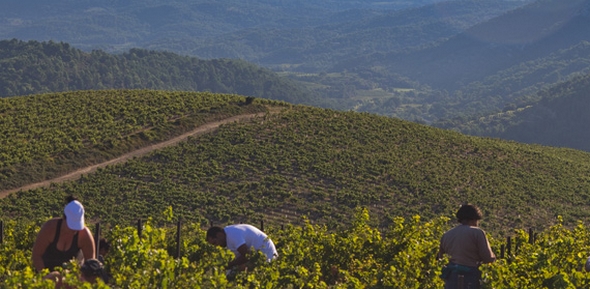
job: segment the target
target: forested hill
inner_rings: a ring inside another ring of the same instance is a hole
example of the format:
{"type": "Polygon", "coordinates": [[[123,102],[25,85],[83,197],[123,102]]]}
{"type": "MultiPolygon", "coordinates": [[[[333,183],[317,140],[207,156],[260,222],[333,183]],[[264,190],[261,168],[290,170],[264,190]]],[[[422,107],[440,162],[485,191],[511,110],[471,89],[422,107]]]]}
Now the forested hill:
{"type": "Polygon", "coordinates": [[[381,64],[386,59],[392,70],[429,85],[450,90],[455,90],[468,83],[481,80],[498,72],[528,61],[544,58],[563,49],[567,49],[584,41],[590,41],[590,0],[563,1],[559,0],[541,0],[514,10],[485,22],[476,25],[440,44],[423,50],[405,55],[376,55],[374,61],[381,64]]]}
{"type": "MultiPolygon", "coordinates": [[[[177,40],[174,47],[167,41],[152,42],[147,47],[161,49],[180,49],[185,53],[208,58],[223,57],[239,57],[278,69],[312,72],[324,71],[336,63],[377,53],[387,53],[411,50],[440,41],[455,35],[476,24],[494,17],[520,6],[527,1],[506,1],[502,0],[486,1],[460,0],[462,1],[440,1],[435,4],[424,5],[410,9],[390,10],[348,10],[328,16],[326,23],[318,24],[301,22],[301,26],[287,29],[272,28],[263,26],[254,27],[220,35],[215,37],[177,40]]],[[[352,71],[356,67],[352,65],[344,68],[352,71]]],[[[372,82],[376,79],[366,79],[372,82]]]]}
{"type": "Polygon", "coordinates": [[[284,1],[253,0],[246,2],[233,0],[221,1],[192,0],[112,1],[101,2],[85,1],[55,0],[49,7],[41,0],[24,0],[7,3],[0,12],[0,38],[46,41],[50,40],[66,42],[85,51],[100,49],[112,52],[122,52],[134,48],[164,50],[204,58],[239,58],[268,67],[284,64],[297,68],[301,65],[318,71],[334,62],[377,52],[385,53],[422,45],[440,39],[452,36],[477,23],[499,15],[533,0],[458,0],[452,1],[436,0],[392,1],[314,1],[310,0],[284,1]]]}
{"type": "MultiPolygon", "coordinates": [[[[403,104],[409,101],[402,96],[394,101],[376,101],[359,108],[384,113],[397,110],[401,113],[412,112],[415,118],[420,115],[426,123],[445,128],[458,128],[461,132],[483,136],[505,137],[525,142],[538,143],[586,150],[584,133],[579,134],[576,127],[584,128],[586,123],[575,121],[586,117],[572,114],[582,112],[573,109],[563,120],[561,112],[549,118],[529,117],[537,109],[526,110],[526,123],[510,116],[527,107],[545,107],[537,103],[554,86],[590,72],[590,0],[563,1],[551,0],[541,0],[472,27],[464,32],[441,43],[416,52],[404,54],[383,54],[366,57],[357,61],[358,65],[388,66],[394,72],[403,73],[418,82],[440,89],[438,93],[426,93],[422,100],[416,102],[422,106],[403,104]],[[549,131],[559,122],[559,134],[549,131]],[[531,128],[525,134],[514,126],[531,128]],[[556,121],[551,126],[544,122],[549,119],[556,121]],[[515,134],[505,131],[515,129],[515,134]],[[407,109],[399,109],[405,105],[407,109]]],[[[587,89],[573,84],[569,89],[580,90],[574,93],[584,94],[587,89]]],[[[555,98],[563,95],[558,88],[555,98]]],[[[402,118],[413,119],[406,114],[402,118]]],[[[561,101],[570,103],[571,99],[561,101]]]]}
{"type": "Polygon", "coordinates": [[[15,39],[0,41],[0,96],[10,96],[52,92],[95,89],[157,89],[181,91],[206,91],[222,93],[233,93],[249,96],[286,101],[291,103],[318,104],[319,100],[311,92],[291,81],[265,69],[244,61],[224,59],[206,60],[164,52],[151,51],[140,49],[132,49],[128,52],[120,55],[114,55],[98,50],[87,53],[72,47],[66,43],[30,41],[26,42],[15,39]]]}
{"type": "Polygon", "coordinates": [[[130,223],[140,218],[153,217],[156,222],[166,217],[161,213],[171,206],[176,217],[203,223],[256,222],[262,220],[276,224],[300,222],[302,216],[333,227],[348,222],[355,207],[367,207],[378,224],[390,225],[393,217],[420,215],[426,219],[442,215],[451,216],[460,203],[471,202],[480,205],[486,214],[485,227],[498,233],[517,228],[541,228],[556,221],[559,214],[567,225],[590,219],[590,154],[579,151],[529,145],[492,139],[473,137],[397,119],[362,113],[336,111],[305,106],[292,106],[260,99],[248,103],[244,96],[203,93],[116,90],[112,91],[90,91],[5,98],[0,99],[2,118],[2,182],[8,184],[25,174],[41,176],[55,170],[56,166],[88,161],[88,155],[99,157],[130,149],[142,143],[167,138],[172,133],[224,116],[268,110],[266,115],[250,121],[225,125],[214,131],[121,164],[99,170],[76,181],[14,194],[0,200],[0,219],[24,217],[31,219],[61,214],[63,198],[69,194],[78,195],[87,206],[87,219],[110,223],[130,223]]]}
{"type": "Polygon", "coordinates": [[[578,76],[570,80],[555,85],[538,93],[534,97],[540,100],[529,104],[525,103],[518,105],[508,106],[503,112],[491,115],[479,117],[478,119],[469,121],[459,121],[455,123],[451,120],[439,126],[447,128],[453,128],[465,133],[474,135],[498,137],[526,143],[534,143],[551,146],[568,147],[582,150],[590,151],[590,98],[588,94],[590,90],[590,74],[578,76]]]}
{"type": "Polygon", "coordinates": [[[445,116],[439,112],[462,113],[462,107],[450,107],[449,103],[462,105],[463,101],[442,101],[439,92],[428,89],[428,84],[406,76],[406,72],[415,69],[412,61],[408,67],[393,65],[395,72],[385,67],[390,57],[389,53],[435,46],[442,41],[474,25],[526,4],[534,0],[495,0],[489,1],[467,0],[442,1],[436,0],[406,1],[300,1],[296,2],[258,0],[246,2],[233,0],[220,2],[179,0],[169,1],[158,0],[144,1],[110,1],[104,2],[57,0],[47,7],[42,0],[11,1],[0,12],[0,36],[7,38],[62,41],[85,51],[98,48],[103,51],[121,53],[133,48],[163,50],[204,58],[238,58],[281,71],[284,75],[300,80],[330,103],[318,106],[377,113],[412,120],[430,121],[445,116]],[[431,99],[441,100],[432,105],[431,99]]]}

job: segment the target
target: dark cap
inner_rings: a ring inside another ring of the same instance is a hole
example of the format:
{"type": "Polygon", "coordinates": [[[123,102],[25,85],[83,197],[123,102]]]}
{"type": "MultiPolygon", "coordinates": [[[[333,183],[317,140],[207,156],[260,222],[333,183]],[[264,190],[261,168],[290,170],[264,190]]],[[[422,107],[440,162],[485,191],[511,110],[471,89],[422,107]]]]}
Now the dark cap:
{"type": "Polygon", "coordinates": [[[87,259],[83,264],[80,269],[83,274],[89,276],[97,276],[102,277],[104,272],[104,267],[102,263],[99,260],[95,259],[87,259]]]}

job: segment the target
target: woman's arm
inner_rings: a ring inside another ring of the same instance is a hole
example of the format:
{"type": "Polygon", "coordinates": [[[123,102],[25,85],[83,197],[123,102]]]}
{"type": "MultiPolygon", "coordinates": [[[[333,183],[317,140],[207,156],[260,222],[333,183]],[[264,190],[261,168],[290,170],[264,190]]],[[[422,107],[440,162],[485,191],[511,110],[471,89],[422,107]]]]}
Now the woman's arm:
{"type": "Polygon", "coordinates": [[[88,259],[92,259],[96,258],[96,248],[93,236],[89,229],[86,226],[81,232],[80,230],[79,239],[79,243],[80,249],[81,249],[85,260],[88,259]]]}
{"type": "Polygon", "coordinates": [[[35,269],[39,272],[44,269],[45,266],[43,261],[42,256],[49,245],[53,239],[52,232],[55,232],[55,228],[53,228],[51,221],[47,221],[41,228],[36,237],[36,239],[32,249],[32,259],[35,269]]]}

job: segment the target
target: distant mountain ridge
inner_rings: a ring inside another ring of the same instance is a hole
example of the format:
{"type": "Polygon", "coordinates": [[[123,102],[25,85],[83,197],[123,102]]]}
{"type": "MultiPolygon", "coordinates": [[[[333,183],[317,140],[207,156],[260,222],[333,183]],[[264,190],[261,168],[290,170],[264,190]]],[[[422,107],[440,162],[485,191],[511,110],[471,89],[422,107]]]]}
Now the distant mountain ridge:
{"type": "MultiPolygon", "coordinates": [[[[394,72],[402,73],[423,83],[449,90],[459,89],[463,85],[473,81],[477,81],[516,64],[546,56],[561,49],[566,49],[581,42],[590,40],[590,16],[588,12],[590,0],[582,0],[563,1],[555,0],[544,0],[535,2],[475,26],[437,46],[420,51],[404,55],[386,57],[388,65],[394,72]]],[[[383,59],[380,55],[378,60],[373,60],[383,63],[383,59]]]]}
{"type": "Polygon", "coordinates": [[[578,75],[584,75],[590,72],[590,42],[583,41],[568,48],[559,50],[542,58],[520,63],[477,82],[471,83],[461,88],[464,98],[463,105],[470,108],[464,109],[476,114],[477,109],[477,102],[481,102],[480,95],[495,96],[485,98],[489,105],[495,105],[498,109],[515,105],[520,107],[528,105],[540,99],[537,91],[544,89],[550,89],[551,87],[578,75]]]}
{"type": "Polygon", "coordinates": [[[59,0],[46,7],[45,2],[41,0],[12,1],[0,13],[0,23],[6,24],[0,30],[0,38],[45,41],[49,40],[66,42],[85,51],[99,49],[111,52],[122,52],[135,48],[164,50],[204,58],[240,58],[266,66],[284,63],[299,64],[301,57],[293,59],[287,57],[291,48],[299,55],[310,55],[311,59],[303,59],[316,61],[332,54],[342,57],[343,53],[365,54],[377,51],[397,50],[443,37],[451,36],[476,23],[497,15],[531,1],[525,0],[512,1],[506,0],[480,1],[467,0],[453,1],[430,0],[416,1],[313,1],[307,0],[294,2],[257,0],[246,2],[233,0],[220,2],[175,0],[121,1],[103,2],[59,0]],[[374,47],[370,42],[378,42],[380,47],[374,47]],[[386,39],[397,39],[388,45],[386,39]]]}
{"type": "MultiPolygon", "coordinates": [[[[201,73],[212,85],[200,83],[199,87],[217,92],[231,92],[264,97],[339,109],[376,113],[458,130],[466,133],[499,132],[513,125],[472,129],[472,125],[476,119],[534,106],[542,98],[538,91],[551,90],[553,86],[590,72],[590,0],[486,1],[461,0],[455,1],[394,1],[385,3],[376,1],[304,1],[298,2],[261,0],[246,2],[232,0],[223,2],[197,1],[116,1],[98,4],[94,2],[62,0],[47,8],[41,0],[25,0],[21,2],[12,1],[0,13],[0,33],[23,33],[27,35],[50,37],[56,33],[84,42],[83,48],[98,47],[102,50],[89,54],[99,57],[105,51],[121,53],[119,65],[125,62],[129,51],[142,51],[141,45],[157,51],[170,49],[213,58],[221,56],[250,59],[258,65],[265,65],[298,82],[285,83],[287,89],[270,89],[261,83],[276,83],[254,80],[254,88],[245,82],[246,77],[227,60],[215,60],[216,65],[228,64],[223,73],[201,73]],[[56,16],[61,11],[73,12],[63,19],[56,16]],[[80,27],[66,27],[68,23],[80,23],[80,27]],[[110,44],[102,44],[106,39],[115,40],[110,44]]],[[[162,64],[153,65],[144,57],[139,79],[107,69],[114,61],[109,60],[92,68],[107,73],[85,74],[82,83],[96,83],[83,89],[106,88],[113,82],[113,77],[125,83],[140,79],[152,79],[140,86],[123,86],[131,88],[191,89],[196,80],[190,70],[183,70],[182,75],[168,78],[163,71],[176,75],[175,68],[162,64]]],[[[61,91],[59,86],[79,76],[60,74],[54,66],[64,65],[58,61],[45,63],[43,67],[32,65],[20,88],[15,86],[22,74],[5,72],[6,79],[13,77],[3,88],[22,93],[61,91]],[[48,83],[47,87],[40,85],[40,81],[48,83]],[[58,77],[58,81],[50,81],[51,77],[58,77]],[[49,68],[50,72],[39,72],[49,68]]]]}
{"type": "MultiPolygon", "coordinates": [[[[520,2],[508,1],[447,1],[410,9],[381,11],[349,11],[356,16],[346,16],[346,20],[334,20],[334,23],[298,28],[268,30],[260,27],[235,32],[209,39],[188,41],[194,45],[187,45],[186,53],[210,58],[221,57],[241,57],[268,66],[276,67],[282,64],[300,64],[305,71],[312,71],[324,68],[321,61],[338,62],[346,59],[377,52],[403,51],[416,48],[455,35],[477,23],[499,15],[518,6],[520,2]]],[[[167,43],[154,43],[148,47],[156,49],[166,49],[167,43]]]]}
{"type": "Polygon", "coordinates": [[[586,151],[590,151],[590,98],[590,74],[589,74],[558,85],[542,93],[545,97],[531,108],[517,114],[520,123],[509,127],[503,132],[496,135],[499,137],[526,143],[536,143],[544,145],[574,148],[586,151]]]}
{"type": "MultiPolygon", "coordinates": [[[[245,2],[237,0],[218,1],[196,0],[198,1],[178,0],[167,1],[159,0],[102,1],[102,2],[91,1],[55,0],[49,5],[44,0],[23,0],[19,1],[7,1],[0,12],[0,38],[46,41],[50,40],[68,42],[78,48],[91,49],[113,47],[123,52],[131,48],[146,48],[149,43],[161,41],[165,39],[182,39],[187,40],[192,37],[213,37],[239,30],[257,27],[265,27],[269,29],[286,29],[325,24],[335,20],[331,16],[350,9],[371,9],[375,10],[400,9],[419,6],[437,2],[442,0],[399,1],[352,1],[344,0],[314,1],[310,0],[296,1],[280,1],[254,0],[245,2]]],[[[173,49],[169,51],[181,52],[173,49]]]]}
{"type": "Polygon", "coordinates": [[[452,128],[467,134],[493,137],[512,140],[524,143],[534,143],[549,146],[574,148],[579,150],[590,151],[590,106],[590,98],[587,94],[590,90],[590,73],[577,76],[570,80],[556,84],[535,94],[536,101],[527,104],[515,105],[507,108],[501,113],[484,116],[474,119],[448,124],[442,122],[437,125],[446,128],[452,128]]]}
{"type": "MultiPolygon", "coordinates": [[[[390,72],[403,75],[440,92],[431,95],[420,104],[422,109],[413,115],[422,115],[424,121],[440,127],[453,128],[465,133],[501,137],[567,147],[576,142],[576,149],[589,149],[576,138],[587,139],[571,129],[561,129],[561,135],[549,141],[548,136],[554,133],[542,131],[551,127],[542,123],[530,124],[539,135],[524,134],[528,138],[516,138],[514,133],[503,134],[504,129],[509,129],[514,123],[488,127],[482,122],[476,130],[472,125],[476,119],[530,106],[534,107],[544,93],[538,91],[560,91],[553,88],[561,83],[590,73],[590,0],[563,1],[541,0],[530,4],[470,28],[462,33],[436,45],[414,52],[384,54],[377,54],[350,61],[333,70],[337,71],[354,63],[360,66],[386,67],[390,72]]],[[[563,118],[563,124],[573,128],[584,124],[572,121],[583,116],[563,118]]],[[[584,93],[585,88],[575,85],[569,88],[579,93],[584,93]]],[[[569,98],[561,101],[574,101],[569,98]]],[[[536,110],[525,110],[529,113],[536,110]]]]}

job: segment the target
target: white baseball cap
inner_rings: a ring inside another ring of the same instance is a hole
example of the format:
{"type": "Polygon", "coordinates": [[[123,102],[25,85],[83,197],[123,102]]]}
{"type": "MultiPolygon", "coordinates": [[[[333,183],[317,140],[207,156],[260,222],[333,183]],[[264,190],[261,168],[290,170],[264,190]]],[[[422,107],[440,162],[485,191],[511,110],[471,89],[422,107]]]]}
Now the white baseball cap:
{"type": "Polygon", "coordinates": [[[74,200],[66,205],[64,212],[66,219],[68,227],[73,230],[81,230],[85,228],[84,219],[84,208],[79,201],[74,200]]]}

